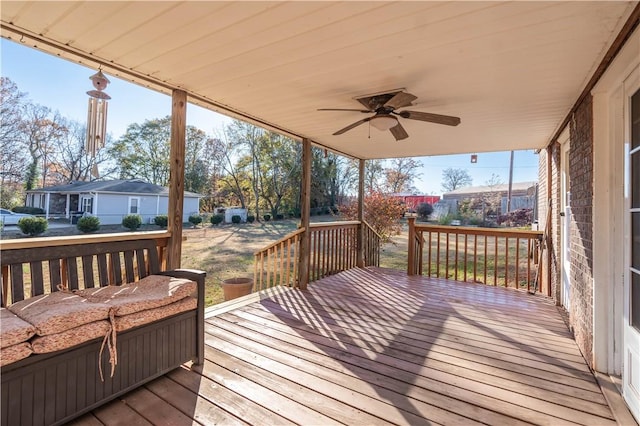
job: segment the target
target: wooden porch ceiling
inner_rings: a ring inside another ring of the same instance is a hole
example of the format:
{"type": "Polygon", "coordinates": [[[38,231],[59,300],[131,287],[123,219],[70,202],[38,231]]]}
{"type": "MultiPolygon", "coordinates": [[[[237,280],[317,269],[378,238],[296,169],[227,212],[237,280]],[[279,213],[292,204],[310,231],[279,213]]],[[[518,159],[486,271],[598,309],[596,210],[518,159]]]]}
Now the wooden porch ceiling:
{"type": "Polygon", "coordinates": [[[81,418],[76,424],[191,424],[192,419],[201,424],[468,424],[590,424],[599,425],[616,424],[613,415],[555,306],[548,299],[513,290],[407,275],[380,269],[353,269],[315,282],[308,291],[286,291],[267,299],[206,319],[206,362],[202,370],[179,369],[81,418]]]}
{"type": "Polygon", "coordinates": [[[556,131],[636,5],[636,1],[594,2],[570,1],[548,2],[370,2],[187,2],[3,1],[1,11],[2,36],[88,65],[166,93],[178,88],[186,91],[193,102],[271,128],[361,159],[542,148],[556,131]],[[389,132],[380,132],[364,124],[338,137],[331,133],[364,117],[358,112],[318,112],[317,108],[360,108],[354,97],[402,88],[419,97],[411,110],[459,116],[463,124],[453,127],[401,119],[410,137],[397,143],[389,132]]]}

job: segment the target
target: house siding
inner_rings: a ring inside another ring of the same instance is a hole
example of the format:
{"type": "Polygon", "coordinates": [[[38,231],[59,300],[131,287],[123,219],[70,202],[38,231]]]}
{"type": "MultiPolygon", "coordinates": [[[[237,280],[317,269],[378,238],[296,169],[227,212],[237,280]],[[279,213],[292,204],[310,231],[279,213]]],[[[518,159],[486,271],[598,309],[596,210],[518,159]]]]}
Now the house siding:
{"type": "Polygon", "coordinates": [[[593,184],[593,109],[592,98],[589,94],[577,109],[571,124],[569,171],[571,182],[571,226],[570,243],[571,285],[572,295],[570,314],[570,323],[573,329],[577,343],[588,363],[593,367],[593,284],[593,184]]]}

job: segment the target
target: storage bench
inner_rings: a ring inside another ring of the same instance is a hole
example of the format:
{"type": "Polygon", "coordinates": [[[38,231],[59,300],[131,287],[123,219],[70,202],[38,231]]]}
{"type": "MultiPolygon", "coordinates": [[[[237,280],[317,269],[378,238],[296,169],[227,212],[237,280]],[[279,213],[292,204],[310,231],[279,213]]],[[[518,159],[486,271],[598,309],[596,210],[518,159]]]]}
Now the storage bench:
{"type": "MultiPolygon", "coordinates": [[[[103,347],[104,337],[95,338],[70,348],[49,353],[33,354],[21,360],[5,365],[0,369],[1,387],[1,425],[61,424],[93,409],[189,361],[199,365],[204,360],[204,272],[189,270],[161,271],[156,242],[152,238],[126,241],[114,241],[84,244],[77,243],[54,247],[23,248],[14,250],[3,250],[0,262],[3,271],[2,300],[4,307],[12,304],[29,305],[28,301],[40,295],[58,291],[58,283],[70,294],[76,291],[91,293],[109,285],[138,287],[137,282],[153,279],[152,275],[165,275],[195,281],[197,289],[195,300],[188,300],[190,309],[138,326],[116,333],[115,351],[117,362],[112,371],[109,351],[103,347]]],[[[115,324],[111,314],[111,325],[115,324]]]]}

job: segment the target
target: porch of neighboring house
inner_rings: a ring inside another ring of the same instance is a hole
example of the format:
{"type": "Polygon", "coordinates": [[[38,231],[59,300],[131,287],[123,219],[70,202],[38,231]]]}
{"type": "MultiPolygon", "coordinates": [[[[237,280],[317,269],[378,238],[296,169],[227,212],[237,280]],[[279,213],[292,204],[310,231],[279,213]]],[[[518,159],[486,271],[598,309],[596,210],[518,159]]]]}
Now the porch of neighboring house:
{"type": "Polygon", "coordinates": [[[280,287],[247,297],[246,304],[233,303],[210,309],[206,321],[206,360],[203,368],[180,368],[76,420],[75,425],[114,424],[257,424],[431,424],[616,424],[615,418],[597,382],[580,353],[555,304],[546,297],[524,291],[407,274],[399,271],[371,267],[350,269],[313,282],[306,292],[280,287]]]}

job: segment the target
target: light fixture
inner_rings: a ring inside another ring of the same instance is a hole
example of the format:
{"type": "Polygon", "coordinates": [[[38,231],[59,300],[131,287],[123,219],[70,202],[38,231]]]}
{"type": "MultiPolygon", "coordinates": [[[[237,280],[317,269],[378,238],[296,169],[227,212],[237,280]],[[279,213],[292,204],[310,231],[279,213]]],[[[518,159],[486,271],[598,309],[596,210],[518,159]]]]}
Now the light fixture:
{"type": "Polygon", "coordinates": [[[477,154],[472,154],[471,157],[471,163],[477,163],[478,159],[478,158],[477,154]]]}
{"type": "Polygon", "coordinates": [[[377,129],[381,131],[385,131],[390,129],[398,124],[397,118],[391,115],[387,114],[378,114],[371,118],[370,123],[372,125],[377,129]]]}

